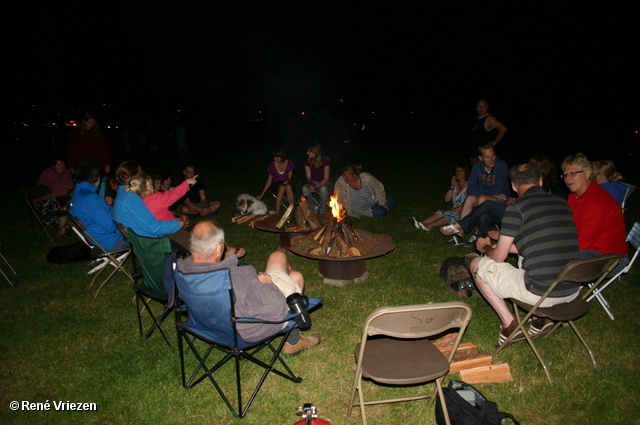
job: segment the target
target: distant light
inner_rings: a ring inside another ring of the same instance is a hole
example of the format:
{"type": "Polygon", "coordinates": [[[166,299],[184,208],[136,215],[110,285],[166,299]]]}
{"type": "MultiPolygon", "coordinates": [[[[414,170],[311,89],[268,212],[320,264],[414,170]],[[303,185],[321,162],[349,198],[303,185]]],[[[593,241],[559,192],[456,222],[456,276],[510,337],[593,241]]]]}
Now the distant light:
{"type": "Polygon", "coordinates": [[[300,114],[305,115],[305,112],[304,111],[300,114]]]}

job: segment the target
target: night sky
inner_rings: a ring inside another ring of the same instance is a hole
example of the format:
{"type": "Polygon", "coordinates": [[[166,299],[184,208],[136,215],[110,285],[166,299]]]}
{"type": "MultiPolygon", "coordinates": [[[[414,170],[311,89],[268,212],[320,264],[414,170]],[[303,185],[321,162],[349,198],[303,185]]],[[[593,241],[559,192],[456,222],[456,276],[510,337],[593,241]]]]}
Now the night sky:
{"type": "Polygon", "coordinates": [[[573,2],[569,5],[515,2],[506,9],[479,2],[357,2],[217,2],[132,3],[100,2],[64,7],[58,3],[42,7],[19,6],[23,9],[8,19],[10,31],[7,46],[11,60],[9,64],[8,94],[17,111],[30,104],[56,105],[61,102],[83,110],[104,103],[126,110],[141,111],[160,106],[195,108],[203,103],[240,111],[265,110],[275,113],[319,109],[342,98],[353,109],[384,111],[431,110],[446,107],[468,110],[472,119],[476,99],[486,97],[494,110],[516,110],[531,116],[568,113],[604,121],[601,126],[630,129],[637,124],[638,65],[636,17],[631,9],[606,9],[573,2]]]}

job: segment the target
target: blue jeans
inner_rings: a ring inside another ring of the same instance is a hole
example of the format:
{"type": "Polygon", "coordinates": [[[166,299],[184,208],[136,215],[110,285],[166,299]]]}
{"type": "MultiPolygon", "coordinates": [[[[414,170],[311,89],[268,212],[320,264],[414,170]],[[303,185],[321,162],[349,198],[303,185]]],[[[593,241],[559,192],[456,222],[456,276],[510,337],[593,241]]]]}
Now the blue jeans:
{"type": "Polygon", "coordinates": [[[492,225],[500,224],[504,215],[507,204],[493,201],[486,201],[471,211],[468,215],[458,222],[465,234],[470,233],[477,224],[478,227],[478,235],[487,234],[492,225]]]}
{"type": "Polygon", "coordinates": [[[377,203],[372,206],[371,210],[374,218],[380,218],[385,217],[388,211],[387,208],[390,210],[396,206],[396,202],[395,199],[387,196],[386,199],[386,208],[381,205],[377,203]]]}
{"type": "MultiPolygon", "coordinates": [[[[333,184],[330,182],[328,182],[323,185],[319,187],[316,187],[316,191],[313,193],[317,193],[319,197],[319,208],[318,213],[323,214],[327,212],[328,206],[329,197],[333,188],[333,184]]],[[[310,186],[307,182],[302,188],[302,194],[311,202],[313,194],[308,187],[310,186]]],[[[319,182],[313,181],[313,185],[315,185],[319,182]]]]}

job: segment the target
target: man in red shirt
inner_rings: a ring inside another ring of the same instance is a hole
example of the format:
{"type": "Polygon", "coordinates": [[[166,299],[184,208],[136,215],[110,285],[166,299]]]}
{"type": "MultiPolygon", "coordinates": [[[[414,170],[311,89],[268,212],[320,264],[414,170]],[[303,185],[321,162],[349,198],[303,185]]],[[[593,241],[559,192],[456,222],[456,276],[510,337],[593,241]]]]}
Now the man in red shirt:
{"type": "Polygon", "coordinates": [[[574,218],[578,234],[578,240],[581,258],[586,258],[614,253],[620,254],[623,258],[614,272],[616,272],[628,264],[625,219],[619,204],[610,194],[593,180],[594,173],[592,164],[581,152],[565,158],[561,167],[563,171],[562,177],[571,192],[567,199],[574,218]]]}

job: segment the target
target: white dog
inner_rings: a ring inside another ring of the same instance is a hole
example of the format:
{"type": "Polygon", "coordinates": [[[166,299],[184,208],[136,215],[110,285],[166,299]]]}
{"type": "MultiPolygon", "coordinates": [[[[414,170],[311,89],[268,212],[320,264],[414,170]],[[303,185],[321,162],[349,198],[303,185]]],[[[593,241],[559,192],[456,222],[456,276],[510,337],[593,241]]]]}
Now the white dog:
{"type": "Polygon", "coordinates": [[[237,197],[236,204],[238,209],[241,214],[249,214],[264,215],[268,213],[268,209],[265,203],[248,194],[242,194],[237,197]]]}

